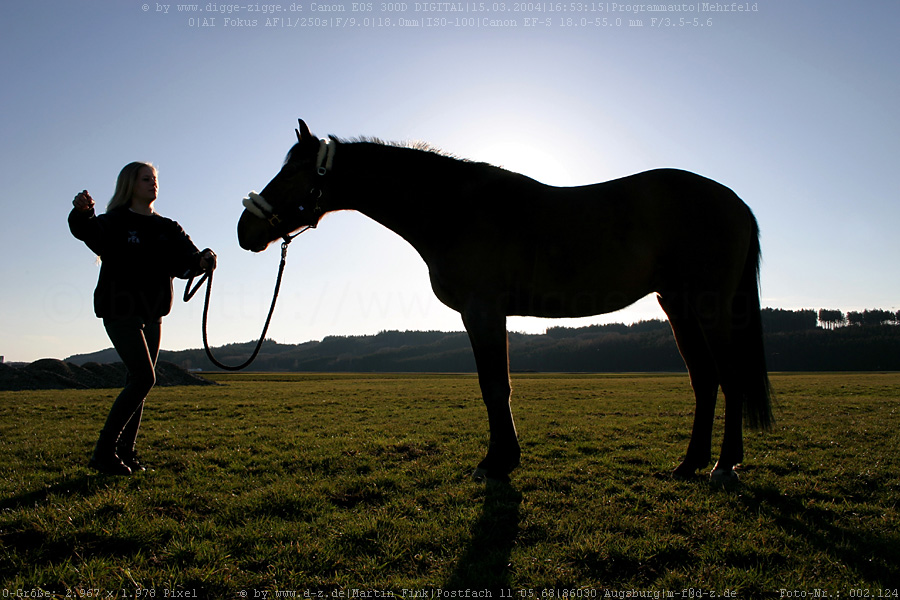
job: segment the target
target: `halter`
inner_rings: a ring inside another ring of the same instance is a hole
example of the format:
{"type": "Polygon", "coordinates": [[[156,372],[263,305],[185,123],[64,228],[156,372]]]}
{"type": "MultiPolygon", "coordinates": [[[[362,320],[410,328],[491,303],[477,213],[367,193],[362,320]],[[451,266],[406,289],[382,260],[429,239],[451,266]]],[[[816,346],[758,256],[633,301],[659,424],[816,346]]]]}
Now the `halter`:
{"type": "MultiPolygon", "coordinates": [[[[267,221],[276,231],[280,230],[285,219],[282,214],[276,213],[271,204],[255,191],[251,191],[241,204],[252,214],[267,221]]],[[[332,168],[337,144],[332,139],[320,139],[316,162],[316,174],[323,178],[332,168]]],[[[313,186],[309,192],[315,203],[314,214],[323,212],[317,201],[323,196],[323,189],[319,186],[313,186]]],[[[307,225],[295,233],[285,232],[281,236],[288,244],[296,237],[308,229],[315,228],[317,225],[307,225]]],[[[299,204],[295,207],[286,207],[291,211],[303,212],[307,209],[303,204],[299,204]]]]}
{"type": "MultiPolygon", "coordinates": [[[[217,367],[230,371],[240,370],[250,365],[260,352],[267,331],[273,315],[278,296],[285,267],[288,247],[292,240],[308,229],[315,228],[315,224],[301,227],[296,233],[287,232],[282,235],[281,257],[270,307],[259,339],[250,357],[239,365],[227,365],[222,363],[213,356],[207,337],[208,314],[212,285],[213,271],[206,271],[196,285],[192,288],[193,276],[187,281],[182,301],[187,302],[196,294],[203,282],[207,283],[202,321],[202,335],[204,347],[208,358],[217,367]]],[[[283,220],[259,193],[251,192],[243,201],[243,205],[254,215],[265,220],[278,231],[283,220]]],[[[321,140],[316,163],[316,173],[323,178],[332,168],[336,145],[333,140],[321,140]]],[[[322,210],[318,203],[323,193],[322,187],[314,186],[310,191],[316,202],[314,212],[321,214],[322,210]]],[[[307,209],[299,203],[293,210],[300,211],[307,209]]]]}

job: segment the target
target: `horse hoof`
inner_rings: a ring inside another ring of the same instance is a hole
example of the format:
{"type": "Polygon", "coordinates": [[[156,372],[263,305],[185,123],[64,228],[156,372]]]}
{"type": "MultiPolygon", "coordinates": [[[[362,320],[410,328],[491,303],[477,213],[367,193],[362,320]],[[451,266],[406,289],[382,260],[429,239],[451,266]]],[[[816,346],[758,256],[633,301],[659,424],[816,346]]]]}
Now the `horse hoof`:
{"type": "Polygon", "coordinates": [[[492,473],[481,467],[475,469],[472,475],[473,480],[478,483],[484,482],[489,484],[494,483],[509,484],[510,480],[509,476],[505,474],[499,474],[492,473]]]}
{"type": "Polygon", "coordinates": [[[710,481],[715,484],[725,486],[735,484],[739,482],[739,477],[732,467],[716,467],[710,474],[710,481]]]}
{"type": "Polygon", "coordinates": [[[697,473],[696,469],[686,466],[683,464],[673,470],[670,474],[673,479],[681,481],[685,481],[694,479],[697,477],[697,473]]]}

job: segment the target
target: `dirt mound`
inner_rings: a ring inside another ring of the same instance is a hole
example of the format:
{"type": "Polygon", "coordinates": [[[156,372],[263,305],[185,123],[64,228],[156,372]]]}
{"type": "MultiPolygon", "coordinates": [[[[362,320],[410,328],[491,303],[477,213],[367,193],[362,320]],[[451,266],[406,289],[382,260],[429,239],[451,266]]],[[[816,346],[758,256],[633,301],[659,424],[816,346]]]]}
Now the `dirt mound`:
{"type": "MultiPolygon", "coordinates": [[[[42,359],[20,368],[0,363],[0,391],[10,391],[48,389],[79,389],[120,388],[124,386],[127,371],[121,362],[108,364],[87,363],[82,366],[55,359],[42,359]]],[[[215,383],[191,373],[172,363],[159,361],[156,368],[158,386],[210,385],[215,383]]]]}

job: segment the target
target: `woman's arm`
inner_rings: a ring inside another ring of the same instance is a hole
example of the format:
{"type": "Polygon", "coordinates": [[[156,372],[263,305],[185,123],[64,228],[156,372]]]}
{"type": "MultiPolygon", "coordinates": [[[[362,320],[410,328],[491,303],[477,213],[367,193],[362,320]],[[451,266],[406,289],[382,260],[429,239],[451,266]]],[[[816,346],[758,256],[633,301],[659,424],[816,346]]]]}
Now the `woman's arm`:
{"type": "Polygon", "coordinates": [[[102,228],[95,215],[95,203],[88,191],[84,190],[77,195],[73,201],[73,208],[68,217],[69,228],[74,237],[84,242],[96,255],[101,255],[103,250],[103,235],[102,228]]]}
{"type": "Polygon", "coordinates": [[[175,246],[173,254],[173,263],[172,276],[186,279],[197,276],[208,270],[216,269],[216,254],[209,248],[199,251],[185,231],[176,222],[171,221],[175,229],[175,246]]]}

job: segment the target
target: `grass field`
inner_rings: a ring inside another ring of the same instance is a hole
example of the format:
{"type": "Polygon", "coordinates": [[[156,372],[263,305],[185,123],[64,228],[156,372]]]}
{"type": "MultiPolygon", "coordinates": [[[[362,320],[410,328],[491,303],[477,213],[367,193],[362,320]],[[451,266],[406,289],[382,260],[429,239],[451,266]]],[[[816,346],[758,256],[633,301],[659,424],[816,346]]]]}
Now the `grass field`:
{"type": "Polygon", "coordinates": [[[897,597],[900,580],[900,374],[774,374],[777,423],[770,434],[748,433],[740,486],[720,490],[703,479],[676,482],[667,476],[686,449],[694,404],[686,375],[514,375],[514,407],[524,458],[509,486],[475,484],[468,475],[486,450],[487,422],[474,375],[376,375],[244,374],[215,376],[224,386],[156,389],[150,397],[140,438],[142,455],[154,470],[128,478],[100,477],[84,467],[115,390],[0,392],[0,596],[241,598],[316,595],[352,597],[354,589],[411,596],[410,591],[495,590],[495,597],[623,597],[627,591],[661,592],[684,598],[710,592],[752,599],[785,590],[795,597],[897,597]]]}

